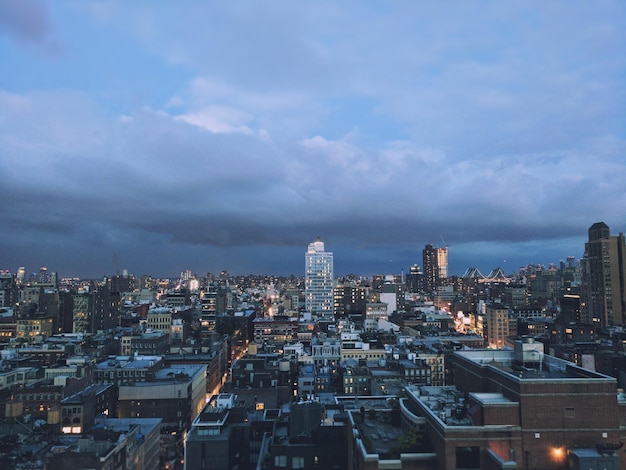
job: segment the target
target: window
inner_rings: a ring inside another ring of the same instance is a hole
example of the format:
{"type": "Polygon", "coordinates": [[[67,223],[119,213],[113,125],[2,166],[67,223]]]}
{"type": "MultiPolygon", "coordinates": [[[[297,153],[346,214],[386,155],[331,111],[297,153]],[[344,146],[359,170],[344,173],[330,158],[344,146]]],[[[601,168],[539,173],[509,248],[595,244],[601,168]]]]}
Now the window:
{"type": "Polygon", "coordinates": [[[291,468],[294,469],[299,469],[304,468],[304,457],[293,457],[292,460],[292,464],[291,468]]]}
{"type": "Polygon", "coordinates": [[[281,467],[286,468],[287,466],[287,457],[288,456],[284,455],[277,456],[279,455],[275,456],[275,466],[277,467],[281,467]]]}

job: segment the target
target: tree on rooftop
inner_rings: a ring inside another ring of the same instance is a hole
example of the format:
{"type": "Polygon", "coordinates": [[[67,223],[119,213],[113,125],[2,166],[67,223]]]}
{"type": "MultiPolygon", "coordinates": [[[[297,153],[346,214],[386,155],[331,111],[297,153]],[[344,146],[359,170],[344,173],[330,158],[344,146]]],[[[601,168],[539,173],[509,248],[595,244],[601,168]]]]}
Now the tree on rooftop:
{"type": "Polygon", "coordinates": [[[404,432],[399,438],[400,447],[402,452],[413,452],[418,451],[422,448],[423,444],[423,435],[415,430],[411,429],[404,432]]]}

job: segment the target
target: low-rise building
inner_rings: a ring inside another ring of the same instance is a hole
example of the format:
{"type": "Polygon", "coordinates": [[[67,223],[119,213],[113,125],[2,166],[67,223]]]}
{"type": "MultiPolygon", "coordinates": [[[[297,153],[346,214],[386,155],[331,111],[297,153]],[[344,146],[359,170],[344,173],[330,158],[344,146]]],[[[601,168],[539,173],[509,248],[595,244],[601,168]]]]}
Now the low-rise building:
{"type": "Polygon", "coordinates": [[[96,417],[101,414],[109,417],[113,417],[116,411],[117,397],[117,388],[111,384],[93,384],[72,395],[65,398],[61,401],[61,432],[65,434],[82,434],[94,426],[96,417]]]}
{"type": "Polygon", "coordinates": [[[117,415],[121,418],[161,418],[163,427],[172,431],[180,431],[188,428],[201,410],[205,403],[206,393],[206,365],[194,364],[179,364],[174,367],[167,367],[156,371],[154,377],[148,380],[127,383],[119,385],[117,415]]]}
{"type": "Polygon", "coordinates": [[[158,330],[154,331],[147,331],[143,333],[138,333],[131,335],[122,335],[120,343],[120,354],[123,356],[130,356],[134,354],[143,355],[161,355],[168,352],[170,342],[169,339],[169,332],[158,330]]]}
{"type": "Polygon", "coordinates": [[[277,343],[295,342],[298,338],[298,322],[297,318],[275,316],[273,317],[256,318],[253,320],[254,334],[254,341],[258,344],[263,344],[264,342],[277,343]]]}
{"type": "Polygon", "coordinates": [[[52,470],[64,470],[71,468],[102,470],[125,469],[130,470],[159,469],[160,433],[161,419],[132,419],[98,418],[94,426],[80,438],[55,446],[50,455],[50,460],[45,468],[52,470]]]}
{"type": "Polygon", "coordinates": [[[156,373],[163,365],[162,356],[153,356],[132,355],[128,356],[110,356],[108,359],[97,364],[94,370],[93,376],[96,383],[113,383],[118,385],[124,383],[145,381],[154,377],[156,373]]]}
{"type": "Polygon", "coordinates": [[[343,369],[342,379],[341,377],[342,385],[341,393],[345,395],[371,395],[372,387],[372,375],[367,367],[352,366],[348,366],[343,369]]]}
{"type": "Polygon", "coordinates": [[[272,432],[274,422],[282,417],[279,409],[250,410],[241,404],[238,395],[230,394],[220,394],[213,397],[193,422],[191,428],[185,438],[185,469],[194,470],[230,470],[234,468],[249,469],[258,468],[260,455],[266,436],[272,432]]]}

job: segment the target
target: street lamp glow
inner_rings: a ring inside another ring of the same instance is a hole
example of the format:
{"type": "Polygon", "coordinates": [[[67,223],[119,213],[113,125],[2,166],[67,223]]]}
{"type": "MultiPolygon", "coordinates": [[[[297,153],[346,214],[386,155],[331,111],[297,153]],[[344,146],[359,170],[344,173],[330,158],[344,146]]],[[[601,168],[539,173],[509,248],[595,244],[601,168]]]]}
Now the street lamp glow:
{"type": "Polygon", "coordinates": [[[565,457],[565,451],[564,447],[556,447],[551,449],[551,451],[553,459],[559,462],[562,461],[565,457]]]}

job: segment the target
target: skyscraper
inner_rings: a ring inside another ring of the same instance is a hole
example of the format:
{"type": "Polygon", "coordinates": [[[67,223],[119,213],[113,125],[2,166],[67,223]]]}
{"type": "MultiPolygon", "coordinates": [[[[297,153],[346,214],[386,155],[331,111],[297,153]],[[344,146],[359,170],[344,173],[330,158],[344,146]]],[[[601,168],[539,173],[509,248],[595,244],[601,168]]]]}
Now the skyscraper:
{"type": "Polygon", "coordinates": [[[588,241],[585,245],[583,264],[581,314],[583,321],[601,326],[622,325],[626,324],[626,246],[623,232],[616,236],[611,236],[609,227],[603,222],[599,222],[592,225],[588,231],[588,241]]]}
{"type": "Polygon", "coordinates": [[[435,248],[431,245],[426,245],[423,251],[423,273],[424,291],[429,294],[436,290],[438,286],[444,285],[444,282],[447,278],[447,267],[448,263],[447,258],[447,247],[443,248],[435,248]]]}
{"type": "Polygon", "coordinates": [[[333,318],[333,253],[324,251],[324,244],[318,236],[315,242],[309,244],[305,257],[305,310],[319,317],[328,318],[333,318]]]}

